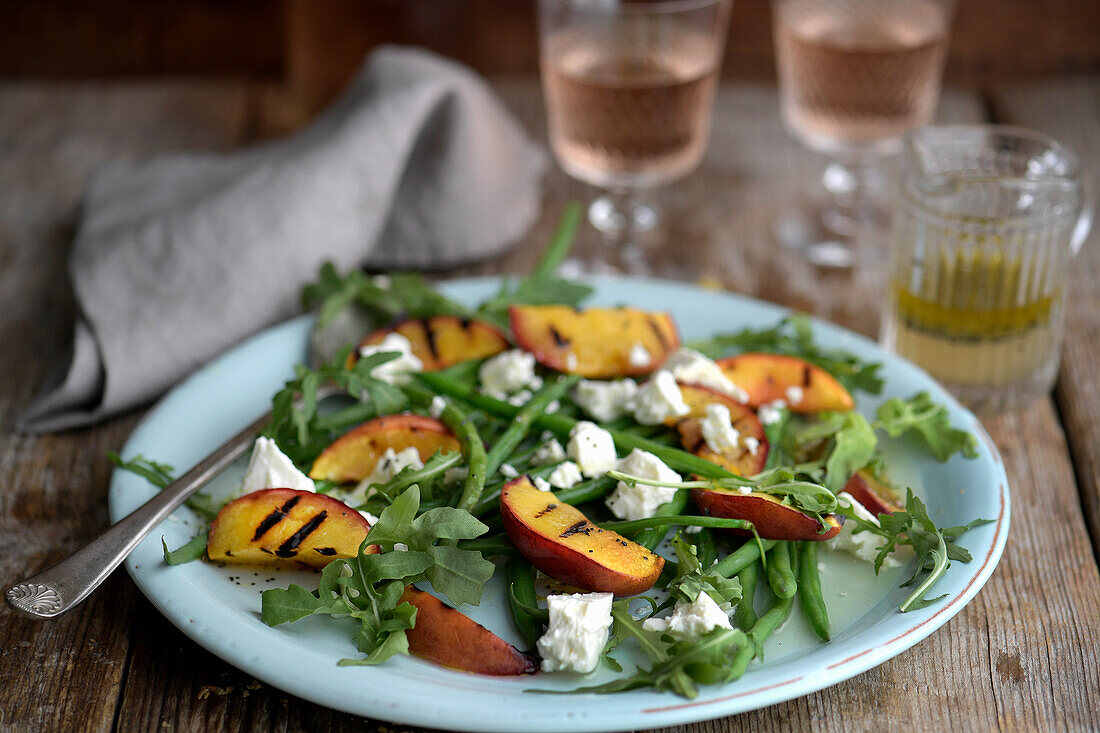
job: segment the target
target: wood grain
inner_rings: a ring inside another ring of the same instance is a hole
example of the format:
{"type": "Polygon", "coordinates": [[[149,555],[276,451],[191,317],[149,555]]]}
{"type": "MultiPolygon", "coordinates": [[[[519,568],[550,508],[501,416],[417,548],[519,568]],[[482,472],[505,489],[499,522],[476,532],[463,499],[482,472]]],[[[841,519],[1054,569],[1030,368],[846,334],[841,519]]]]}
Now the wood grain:
{"type": "MultiPolygon", "coordinates": [[[[741,730],[924,728],[985,730],[1086,729],[1095,726],[1100,687],[1094,646],[1100,635],[1100,578],[1089,543],[1069,451],[1078,459],[1077,473],[1085,487],[1096,487],[1096,382],[1086,379],[1096,352],[1067,347],[1056,408],[1046,399],[1024,412],[986,422],[1006,461],[1016,511],[1004,559],[984,591],[944,628],[897,658],[840,685],[759,711],[683,727],[696,733],[741,730]],[[1059,421],[1065,418],[1070,446],[1059,421]]],[[[42,437],[15,435],[4,428],[41,386],[51,366],[63,361],[73,301],[65,286],[64,263],[81,188],[91,167],[103,160],[182,148],[224,149],[292,120],[255,119],[273,90],[229,85],[72,86],[0,86],[0,159],[0,361],[0,466],[9,482],[0,496],[0,569],[8,579],[38,569],[91,536],[106,523],[105,496],[108,473],[103,452],[120,446],[138,416],[130,415],[89,430],[42,437]]],[[[83,606],[60,620],[39,624],[0,614],[0,730],[252,731],[317,729],[394,731],[407,729],[330,711],[264,685],[211,655],[176,630],[120,574],[83,606]]],[[[882,243],[865,242],[868,267],[852,275],[815,270],[774,245],[768,230],[781,205],[813,189],[823,161],[790,143],[778,122],[775,92],[764,85],[724,86],[718,100],[712,146],[702,170],[659,196],[671,228],[648,244],[655,274],[693,282],[703,275],[731,289],[811,311],[874,337],[877,331],[879,291],[874,271],[882,243]]],[[[534,231],[504,257],[463,272],[523,272],[548,236],[564,202],[594,193],[555,170],[547,179],[544,214],[534,231]]],[[[1087,128],[1100,99],[1096,81],[1061,88],[1049,122],[1087,128]]],[[[536,135],[543,136],[541,96],[530,79],[512,78],[496,85],[506,102],[536,135]]],[[[1071,341],[1094,343],[1099,306],[1088,278],[1077,290],[1086,297],[1069,311],[1071,341]]],[[[1039,114],[1043,93],[1027,89],[993,96],[996,114],[1039,114]]],[[[981,120],[985,107],[976,95],[952,92],[943,99],[943,120],[981,120]]],[[[604,246],[587,226],[577,254],[586,258],[604,246]]]]}
{"type": "MultiPolygon", "coordinates": [[[[1091,234],[1074,262],[1066,307],[1067,333],[1057,391],[1057,402],[1067,434],[1096,555],[1100,558],[1100,380],[1095,366],[1100,362],[1100,265],[1100,225],[1094,224],[1091,234]]],[[[1038,129],[1053,136],[1076,153],[1092,177],[1091,204],[1100,205],[1096,185],[1100,178],[1100,77],[1083,77],[1058,82],[995,91],[991,96],[993,112],[997,121],[1038,129]]]]}

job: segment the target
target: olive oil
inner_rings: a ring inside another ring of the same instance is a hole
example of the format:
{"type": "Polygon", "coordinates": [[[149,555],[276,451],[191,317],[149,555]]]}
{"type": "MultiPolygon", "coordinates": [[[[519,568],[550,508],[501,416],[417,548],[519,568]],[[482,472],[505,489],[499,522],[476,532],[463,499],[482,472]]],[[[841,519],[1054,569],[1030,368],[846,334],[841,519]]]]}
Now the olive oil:
{"type": "Polygon", "coordinates": [[[1018,128],[991,126],[922,127],[906,135],[891,235],[891,262],[882,335],[885,346],[921,366],[974,410],[992,412],[1022,406],[1052,389],[1057,372],[1063,329],[1066,286],[1071,263],[1092,221],[1085,207],[1079,160],[1063,147],[1046,136],[1018,128]]]}
{"type": "Polygon", "coordinates": [[[921,277],[905,279],[898,273],[891,284],[892,332],[889,336],[898,353],[918,363],[942,381],[962,387],[975,384],[990,387],[1009,386],[1045,368],[1057,350],[1061,286],[1051,287],[1042,264],[990,248],[940,250],[922,265],[921,277]]]}

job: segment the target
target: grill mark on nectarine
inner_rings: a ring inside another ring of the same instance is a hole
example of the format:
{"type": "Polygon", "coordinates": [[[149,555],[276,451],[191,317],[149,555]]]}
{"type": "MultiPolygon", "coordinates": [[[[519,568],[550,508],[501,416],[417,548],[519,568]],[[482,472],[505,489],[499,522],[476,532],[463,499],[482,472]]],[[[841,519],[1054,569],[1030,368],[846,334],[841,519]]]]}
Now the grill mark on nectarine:
{"type": "Polygon", "coordinates": [[[535,514],[534,518],[538,519],[553,511],[557,509],[558,505],[551,503],[546,506],[546,507],[535,514]]]}
{"type": "Polygon", "coordinates": [[[812,376],[812,371],[810,365],[806,365],[803,369],[803,374],[802,383],[803,387],[807,388],[811,386],[812,376]]]}
{"type": "Polygon", "coordinates": [[[314,548],[316,552],[324,556],[332,556],[336,554],[336,549],[331,547],[324,547],[320,548],[314,548]]]}
{"type": "Polygon", "coordinates": [[[669,344],[661,328],[653,316],[647,316],[647,322],[654,333],[664,351],[669,351],[669,344]]]}
{"type": "Polygon", "coordinates": [[[424,334],[426,343],[433,360],[439,360],[439,355],[435,331],[428,319],[421,319],[420,321],[424,334]]]}
{"type": "Polygon", "coordinates": [[[294,557],[297,553],[298,546],[327,519],[327,511],[323,510],[311,518],[305,523],[278,548],[275,553],[278,557],[285,558],[294,557]]]}
{"type": "Polygon", "coordinates": [[[587,537],[591,532],[593,528],[586,520],[580,520],[569,527],[558,536],[563,539],[578,534],[583,534],[587,537]]]}
{"type": "Polygon", "coordinates": [[[280,507],[274,510],[259,523],[252,538],[252,542],[257,542],[263,535],[287,516],[287,515],[300,500],[300,496],[294,496],[286,502],[280,507]]]}
{"type": "Polygon", "coordinates": [[[550,334],[559,348],[564,348],[570,345],[571,340],[565,337],[559,332],[555,326],[551,325],[549,328],[550,334]]]}

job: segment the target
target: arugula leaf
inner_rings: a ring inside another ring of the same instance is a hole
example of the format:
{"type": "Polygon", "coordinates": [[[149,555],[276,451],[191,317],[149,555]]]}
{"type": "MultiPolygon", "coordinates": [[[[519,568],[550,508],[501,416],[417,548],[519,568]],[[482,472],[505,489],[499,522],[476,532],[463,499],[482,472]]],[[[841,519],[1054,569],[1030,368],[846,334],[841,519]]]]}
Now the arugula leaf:
{"type": "MultiPolygon", "coordinates": [[[[641,622],[630,614],[627,600],[614,602],[612,611],[615,643],[620,644],[634,639],[650,660],[650,668],[640,667],[635,673],[600,685],[584,687],[569,692],[586,692],[602,694],[646,687],[674,692],[690,700],[698,696],[698,684],[717,684],[729,681],[737,676],[738,672],[734,662],[742,650],[749,647],[751,642],[741,629],[715,628],[697,641],[676,641],[667,635],[644,629],[641,622]]],[[[546,690],[534,690],[538,692],[559,692],[546,690]]]]}
{"type": "Polygon", "coordinates": [[[378,326],[399,316],[418,317],[446,314],[468,317],[472,315],[468,309],[437,292],[422,276],[412,273],[397,273],[386,276],[384,281],[377,280],[356,269],[340,275],[332,262],[325,262],[321,267],[317,281],[303,288],[301,298],[303,309],[319,306],[318,326],[323,327],[331,323],[339,312],[353,304],[367,312],[378,326]]]}
{"type": "Polygon", "coordinates": [[[814,341],[810,319],[806,314],[794,314],[783,319],[773,327],[761,329],[747,329],[686,344],[712,358],[717,358],[735,350],[742,352],[755,351],[785,354],[799,357],[824,369],[835,377],[850,391],[860,390],[873,394],[880,394],[884,381],[878,374],[881,364],[863,362],[854,355],[843,350],[818,346],[814,341]]]}
{"type": "Polygon", "coordinates": [[[342,665],[377,664],[396,654],[409,653],[405,631],[415,625],[415,607],[400,600],[405,586],[426,579],[454,604],[478,603],[495,567],[478,552],[435,543],[442,540],[475,538],[487,531],[487,527],[467,512],[453,507],[442,507],[429,510],[418,516],[420,501],[419,486],[413,484],[384,509],[360,547],[358,556],[349,560],[336,560],[324,567],[317,591],[311,592],[297,585],[263,591],[261,619],[271,627],[317,614],[357,619],[361,625],[354,638],[357,648],[365,658],[340,660],[342,665]],[[365,554],[369,545],[380,545],[383,553],[365,554]],[[399,542],[408,546],[405,551],[394,551],[399,542]]]}
{"type": "Polygon", "coordinates": [[[882,429],[895,438],[911,430],[916,432],[940,461],[947,461],[956,451],[968,458],[977,457],[977,440],[971,433],[952,427],[946,407],[935,403],[927,392],[922,392],[907,400],[891,398],[878,407],[875,426],[882,429]]]}
{"type": "Polygon", "coordinates": [[[309,465],[324,448],[349,427],[379,415],[396,413],[407,406],[409,400],[400,389],[370,375],[374,368],[397,357],[397,352],[378,353],[358,360],[349,368],[345,366],[353,347],[349,345],[340,351],[331,362],[316,369],[296,365],[295,374],[273,398],[272,418],[261,434],[274,440],[282,451],[297,465],[309,465]],[[333,382],[356,402],[323,416],[319,410],[317,394],[321,386],[333,382]]]}
{"type": "Polygon", "coordinates": [[[943,598],[925,599],[926,593],[948,568],[951,560],[968,563],[971,559],[970,553],[955,541],[971,528],[990,523],[990,519],[977,519],[961,526],[939,529],[933,522],[924,503],[909,488],[907,492],[904,510],[877,515],[878,524],[862,519],[849,508],[840,507],[847,520],[856,524],[855,532],[870,532],[883,537],[884,541],[876,556],[875,571],[879,572],[886,557],[900,546],[910,546],[918,560],[913,574],[901,587],[913,585],[924,571],[929,574],[899,608],[903,612],[923,608],[943,598]]]}
{"type": "Polygon", "coordinates": [[[165,540],[162,536],[162,544],[164,560],[167,565],[179,565],[199,559],[204,555],[207,545],[207,537],[206,533],[200,533],[187,543],[175,550],[169,550],[165,540]]]}
{"type": "Polygon", "coordinates": [[[877,440],[874,431],[863,416],[856,411],[844,413],[839,428],[834,436],[834,446],[825,464],[825,486],[835,493],[841,491],[853,474],[870,462],[875,455],[877,440]]]}
{"type": "MultiPolygon", "coordinates": [[[[117,452],[110,451],[106,454],[110,462],[120,470],[128,471],[144,478],[156,487],[163,489],[172,483],[175,479],[172,466],[167,464],[155,462],[139,454],[129,461],[124,461],[117,452]]],[[[221,506],[214,503],[208,495],[200,492],[193,495],[186,501],[186,505],[194,512],[208,521],[213,521],[221,506]]]]}
{"type": "Polygon", "coordinates": [[[671,597],[689,603],[695,602],[701,593],[706,593],[718,604],[728,603],[735,604],[741,600],[742,590],[739,580],[735,577],[728,578],[710,569],[704,569],[698,557],[696,547],[686,542],[678,532],[671,544],[677,556],[678,563],[675,576],[668,584],[667,589],[671,597]]]}
{"type": "Polygon", "coordinates": [[[432,561],[425,571],[425,577],[436,591],[446,596],[454,604],[470,603],[476,605],[480,602],[484,585],[493,574],[495,566],[478,552],[447,545],[436,546],[436,540],[474,539],[488,531],[488,527],[466,511],[452,507],[436,507],[416,516],[420,500],[419,487],[414,484],[396,499],[381,515],[368,534],[367,540],[382,547],[384,551],[392,551],[397,543],[404,543],[411,552],[424,552],[432,561]]]}

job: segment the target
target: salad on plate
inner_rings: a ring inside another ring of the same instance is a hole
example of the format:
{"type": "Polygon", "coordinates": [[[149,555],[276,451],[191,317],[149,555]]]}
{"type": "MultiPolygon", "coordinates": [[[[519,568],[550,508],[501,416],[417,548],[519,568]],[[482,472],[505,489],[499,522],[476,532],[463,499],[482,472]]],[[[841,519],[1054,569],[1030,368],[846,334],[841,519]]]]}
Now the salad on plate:
{"type": "MultiPolygon", "coordinates": [[[[856,410],[855,392],[881,393],[878,366],[815,342],[809,320],[796,314],[771,325],[682,344],[673,317],[638,304],[584,308],[591,287],[558,275],[577,224],[571,210],[533,271],[472,309],[446,298],[415,274],[340,274],[329,264],[304,292],[305,305],[317,305],[319,332],[353,311],[363,333],[315,369],[302,365],[273,399],[272,419],[255,443],[242,483],[231,496],[196,495],[188,505],[210,525],[182,547],[164,547],[165,563],[203,562],[317,571],[316,583],[263,590],[260,622],[276,627],[313,616],[355,620],[344,665],[376,665],[409,653],[456,670],[489,675],[589,674],[600,667],[618,672],[610,680],[577,688],[602,693],[646,687],[693,698],[701,685],[731,683],[764,654],[767,638],[794,613],[800,614],[824,644],[833,636],[818,557],[828,552],[874,568],[905,568],[903,613],[939,602],[934,586],[950,564],[972,559],[958,539],[984,519],[939,528],[913,490],[896,485],[880,437],[915,436],[910,443],[940,460],[975,454],[975,437],[952,426],[946,409],[924,394],[889,396],[869,419],[856,410]],[[461,612],[464,605],[478,605],[493,575],[506,578],[508,611],[523,645],[515,646],[461,612]],[[646,663],[623,665],[623,651],[645,654],[646,663]],[[336,384],[340,395],[321,401],[319,390],[336,384]]],[[[117,464],[163,486],[172,481],[171,468],[140,456],[124,461],[114,455],[117,464]]]]}

